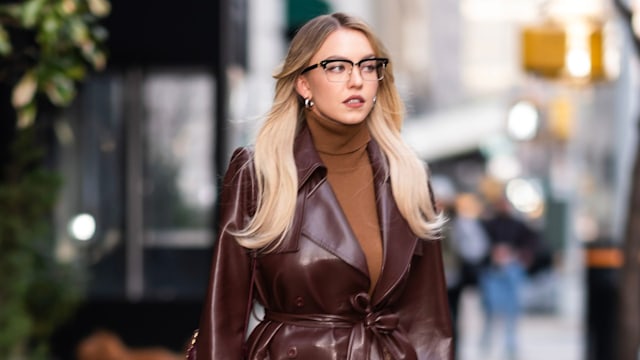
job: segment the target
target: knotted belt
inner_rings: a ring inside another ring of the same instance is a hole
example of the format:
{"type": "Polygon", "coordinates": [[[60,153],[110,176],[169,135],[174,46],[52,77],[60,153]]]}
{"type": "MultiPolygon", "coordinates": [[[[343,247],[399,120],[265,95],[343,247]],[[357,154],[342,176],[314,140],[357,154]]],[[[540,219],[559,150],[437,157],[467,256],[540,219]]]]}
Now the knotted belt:
{"type": "Polygon", "coordinates": [[[386,309],[374,311],[371,306],[369,295],[363,292],[351,297],[350,302],[354,310],[353,315],[316,314],[295,314],[274,312],[269,310],[265,310],[265,320],[306,327],[347,328],[351,328],[347,356],[347,360],[369,360],[372,346],[372,338],[394,359],[417,360],[417,356],[413,347],[404,334],[398,328],[399,316],[386,309]]]}

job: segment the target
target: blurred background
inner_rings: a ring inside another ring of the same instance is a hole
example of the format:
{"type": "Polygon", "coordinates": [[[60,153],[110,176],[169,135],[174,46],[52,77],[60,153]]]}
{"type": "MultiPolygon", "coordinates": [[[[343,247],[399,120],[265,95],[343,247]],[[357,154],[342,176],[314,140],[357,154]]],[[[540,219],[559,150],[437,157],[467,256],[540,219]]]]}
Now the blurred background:
{"type": "MultiPolygon", "coordinates": [[[[640,167],[636,165],[640,90],[639,64],[640,1],[634,0],[305,0],[128,1],[122,0],[0,0],[0,323],[0,357],[11,359],[128,359],[134,352],[152,352],[155,359],[179,359],[198,321],[206,286],[214,235],[218,186],[233,147],[250,143],[273,97],[273,75],[296,28],[315,15],[341,10],[367,20],[391,52],[398,85],[407,107],[403,136],[431,168],[436,195],[443,206],[472,196],[473,211],[458,202],[457,215],[469,213],[480,222],[489,221],[499,202],[536,237],[528,257],[517,333],[518,359],[605,360],[637,360],[640,341],[640,167]]],[[[504,359],[499,329],[487,347],[482,292],[474,281],[459,289],[458,360],[504,359]]]]}

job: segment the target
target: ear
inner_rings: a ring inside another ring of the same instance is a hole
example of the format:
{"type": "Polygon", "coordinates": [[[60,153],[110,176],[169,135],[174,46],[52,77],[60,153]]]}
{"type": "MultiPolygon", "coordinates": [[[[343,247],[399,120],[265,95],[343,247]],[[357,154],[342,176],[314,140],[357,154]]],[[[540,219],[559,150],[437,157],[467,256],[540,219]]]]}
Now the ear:
{"type": "Polygon", "coordinates": [[[311,89],[308,80],[305,76],[301,75],[299,75],[296,80],[295,87],[297,93],[303,98],[308,98],[312,97],[311,89]]]}

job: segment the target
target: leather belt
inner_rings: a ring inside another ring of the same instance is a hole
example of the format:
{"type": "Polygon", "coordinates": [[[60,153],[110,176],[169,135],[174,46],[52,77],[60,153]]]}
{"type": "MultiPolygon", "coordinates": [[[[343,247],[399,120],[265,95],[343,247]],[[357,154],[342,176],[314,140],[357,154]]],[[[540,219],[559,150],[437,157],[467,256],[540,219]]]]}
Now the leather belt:
{"type": "Polygon", "coordinates": [[[392,359],[417,360],[417,356],[413,347],[405,335],[398,328],[399,316],[386,309],[376,310],[372,309],[369,295],[364,292],[351,296],[350,301],[355,313],[346,315],[322,314],[299,314],[283,313],[265,310],[265,320],[306,327],[337,328],[351,328],[348,351],[347,360],[368,360],[370,356],[373,337],[382,348],[381,352],[390,355],[392,359]]]}

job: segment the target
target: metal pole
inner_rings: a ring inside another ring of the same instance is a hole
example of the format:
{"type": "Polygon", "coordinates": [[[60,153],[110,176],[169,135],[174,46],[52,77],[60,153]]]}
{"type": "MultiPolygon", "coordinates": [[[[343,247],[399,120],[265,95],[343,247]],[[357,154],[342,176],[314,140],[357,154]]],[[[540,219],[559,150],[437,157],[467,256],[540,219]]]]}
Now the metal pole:
{"type": "Polygon", "coordinates": [[[126,191],[127,201],[126,214],[127,218],[126,235],[126,298],[131,301],[138,301],[142,299],[144,294],[144,235],[143,212],[143,146],[141,142],[143,123],[138,119],[143,119],[143,103],[141,97],[142,90],[141,88],[144,76],[141,69],[137,68],[129,71],[125,75],[125,82],[124,93],[125,97],[126,137],[126,191]]]}

